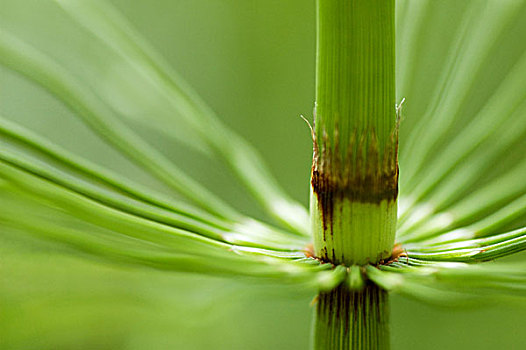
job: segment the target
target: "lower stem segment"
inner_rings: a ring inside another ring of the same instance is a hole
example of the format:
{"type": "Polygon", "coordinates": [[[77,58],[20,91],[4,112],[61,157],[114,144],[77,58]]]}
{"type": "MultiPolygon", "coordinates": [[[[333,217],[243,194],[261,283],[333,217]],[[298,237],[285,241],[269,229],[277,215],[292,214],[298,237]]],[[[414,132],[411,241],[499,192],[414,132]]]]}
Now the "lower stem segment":
{"type": "Polygon", "coordinates": [[[351,291],[346,285],[342,285],[331,291],[319,293],[316,311],[314,339],[314,350],[386,350],[390,348],[389,333],[389,316],[388,293],[375,285],[370,284],[361,291],[351,291]]]}
{"type": "Polygon", "coordinates": [[[311,192],[311,223],[314,234],[314,250],[317,257],[323,261],[350,266],[355,264],[360,265],[375,264],[389,258],[392,254],[395,237],[397,213],[397,201],[390,199],[384,199],[376,203],[354,201],[344,196],[341,191],[327,191],[323,192],[318,189],[318,193],[311,192]]]}

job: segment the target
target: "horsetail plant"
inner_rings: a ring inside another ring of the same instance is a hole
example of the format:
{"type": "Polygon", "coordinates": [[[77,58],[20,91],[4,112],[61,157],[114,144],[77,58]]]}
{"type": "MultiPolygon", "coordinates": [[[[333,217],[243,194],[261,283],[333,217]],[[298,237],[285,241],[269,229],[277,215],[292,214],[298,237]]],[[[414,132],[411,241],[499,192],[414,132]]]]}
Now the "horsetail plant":
{"type": "Polygon", "coordinates": [[[33,236],[57,246],[66,245],[81,253],[117,264],[231,277],[238,276],[290,284],[300,289],[316,288],[313,349],[389,349],[389,293],[397,293],[430,303],[472,303],[491,298],[523,298],[526,294],[526,266],[522,263],[486,263],[526,249],[526,159],[520,154],[501,166],[493,166],[514,149],[523,149],[526,132],[526,47],[520,47],[520,54],[493,92],[473,111],[462,109],[498,42],[526,9],[525,1],[495,0],[468,2],[464,10],[465,19],[453,37],[450,52],[423,111],[411,110],[412,66],[419,57],[419,31],[434,8],[431,1],[360,0],[317,0],[316,97],[312,129],[313,154],[310,184],[310,212],[282,190],[256,150],[244,139],[229,129],[115,8],[103,0],[54,0],[71,19],[114,55],[114,63],[125,66],[132,79],[144,81],[174,118],[146,119],[150,126],[168,134],[182,125],[193,133],[185,142],[224,162],[273,221],[265,222],[248,216],[217,196],[173,162],[130,124],[132,116],[121,112],[96,78],[86,81],[19,36],[4,30],[0,38],[0,64],[41,87],[60,101],[105,142],[177,194],[177,198],[148,187],[58,145],[9,118],[0,116],[0,229],[33,236]],[[407,112],[401,103],[407,92],[407,112]]]}

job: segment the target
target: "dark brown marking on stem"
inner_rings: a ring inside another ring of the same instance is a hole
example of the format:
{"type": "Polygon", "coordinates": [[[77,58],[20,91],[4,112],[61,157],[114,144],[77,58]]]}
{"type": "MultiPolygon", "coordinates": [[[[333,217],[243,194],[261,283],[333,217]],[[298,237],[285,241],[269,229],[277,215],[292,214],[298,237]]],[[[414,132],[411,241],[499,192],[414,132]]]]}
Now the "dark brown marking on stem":
{"type": "MultiPolygon", "coordinates": [[[[399,243],[394,245],[394,246],[390,257],[384,260],[380,260],[377,264],[371,264],[372,266],[387,265],[400,260],[400,258],[408,258],[407,252],[403,246],[399,243]]],[[[309,258],[315,259],[325,264],[328,263],[333,264],[333,260],[329,259],[326,247],[323,247],[320,256],[315,256],[313,244],[309,244],[304,248],[305,256],[309,258]]],[[[364,273],[363,266],[362,268],[362,275],[364,273]]],[[[334,248],[333,250],[333,256],[334,254],[334,248]]],[[[339,264],[344,266],[344,264],[339,264]]]]}
{"type": "Polygon", "coordinates": [[[326,232],[332,233],[334,203],[346,199],[352,202],[378,204],[384,200],[396,201],[398,194],[398,122],[392,134],[380,153],[378,140],[374,130],[366,130],[358,135],[356,131],[352,133],[346,151],[342,152],[339,146],[339,137],[336,129],[334,137],[334,146],[331,145],[327,134],[324,130],[320,146],[314,137],[313,152],[313,162],[311,170],[311,183],[313,191],[316,195],[323,225],[323,239],[326,240],[326,232]]]}

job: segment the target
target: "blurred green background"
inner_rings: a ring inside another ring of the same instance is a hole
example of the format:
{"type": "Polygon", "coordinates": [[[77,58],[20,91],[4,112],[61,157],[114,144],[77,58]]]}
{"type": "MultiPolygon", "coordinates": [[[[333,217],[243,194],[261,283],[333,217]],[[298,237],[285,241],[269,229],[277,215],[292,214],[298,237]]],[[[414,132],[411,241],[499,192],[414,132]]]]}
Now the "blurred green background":
{"type": "MultiPolygon", "coordinates": [[[[0,226],[0,349],[306,349],[309,343],[314,291],[300,293],[292,288],[267,284],[260,281],[211,278],[114,265],[82,255],[68,248],[49,244],[0,226]]],[[[299,115],[312,119],[314,92],[315,9],[313,0],[155,0],[145,1],[113,0],[114,4],[196,90],[229,126],[243,135],[261,152],[281,184],[296,199],[307,205],[311,150],[309,130],[299,115]]],[[[177,142],[169,136],[192,138],[189,130],[159,130],[143,120],[171,118],[146,82],[129,73],[129,67],[119,65],[114,53],[77,25],[50,0],[0,0],[0,19],[3,28],[30,42],[55,58],[100,93],[112,95],[117,110],[131,116],[130,124],[203,183],[247,213],[262,218],[262,214],[219,163],[202,155],[205,151],[200,143],[177,142]]],[[[526,305],[485,305],[479,309],[458,309],[428,306],[392,295],[392,340],[394,349],[519,349],[526,344],[526,305]]],[[[103,144],[64,107],[42,90],[3,68],[0,72],[0,113],[35,130],[67,148],[146,184],[165,190],[140,170],[103,144]]],[[[435,1],[433,15],[426,19],[426,27],[418,34],[430,38],[418,50],[418,60],[411,61],[411,71],[398,72],[407,80],[407,89],[398,93],[408,98],[406,130],[411,130],[411,121],[425,110],[449,48],[451,35],[463,21],[467,2],[435,1]]],[[[526,35],[526,14],[523,10],[487,65],[487,72],[462,108],[465,113],[475,110],[502,79],[502,75],[525,49],[513,41],[526,35]]]]}

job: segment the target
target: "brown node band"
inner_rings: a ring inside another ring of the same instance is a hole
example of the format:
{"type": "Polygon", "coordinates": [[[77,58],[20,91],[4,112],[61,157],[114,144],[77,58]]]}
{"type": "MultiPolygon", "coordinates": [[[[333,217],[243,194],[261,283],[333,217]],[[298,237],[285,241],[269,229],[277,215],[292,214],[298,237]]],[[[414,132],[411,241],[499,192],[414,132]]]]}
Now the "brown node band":
{"type": "Polygon", "coordinates": [[[346,152],[340,152],[339,139],[336,130],[334,144],[331,148],[326,132],[323,133],[321,146],[314,137],[314,152],[311,173],[311,180],[312,190],[316,194],[325,230],[327,229],[327,223],[332,223],[332,216],[334,208],[334,202],[346,199],[352,202],[378,204],[384,200],[396,201],[398,194],[398,124],[381,152],[379,152],[379,146],[374,130],[366,130],[357,137],[357,132],[353,133],[347,147],[346,152]]]}

